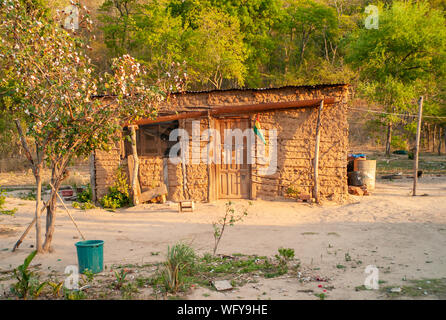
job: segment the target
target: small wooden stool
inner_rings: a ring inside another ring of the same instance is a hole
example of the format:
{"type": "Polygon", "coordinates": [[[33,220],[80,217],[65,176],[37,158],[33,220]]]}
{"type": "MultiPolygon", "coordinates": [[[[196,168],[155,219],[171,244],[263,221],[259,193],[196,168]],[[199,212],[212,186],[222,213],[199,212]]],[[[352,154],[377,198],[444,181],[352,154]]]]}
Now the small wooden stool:
{"type": "Polygon", "coordinates": [[[179,212],[182,212],[186,210],[192,212],[194,211],[194,201],[186,200],[188,201],[180,201],[179,204],[179,212]]]}

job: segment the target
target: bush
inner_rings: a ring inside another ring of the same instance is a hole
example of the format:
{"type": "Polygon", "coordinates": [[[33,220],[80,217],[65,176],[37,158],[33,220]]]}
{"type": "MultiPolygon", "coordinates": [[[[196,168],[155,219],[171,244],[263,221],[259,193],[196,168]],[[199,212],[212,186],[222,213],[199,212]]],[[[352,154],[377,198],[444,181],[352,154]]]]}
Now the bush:
{"type": "Polygon", "coordinates": [[[391,145],[394,149],[403,150],[407,151],[408,149],[407,139],[406,139],[403,137],[395,135],[395,136],[392,137],[391,145]]]}
{"type": "Polygon", "coordinates": [[[167,260],[164,264],[164,268],[161,270],[161,274],[157,281],[163,288],[165,292],[175,293],[180,290],[183,291],[186,289],[189,282],[195,271],[195,264],[196,256],[194,250],[189,246],[179,242],[172,247],[168,247],[167,260]]]}
{"type": "Polygon", "coordinates": [[[14,276],[17,280],[17,282],[11,286],[11,292],[19,298],[27,299],[30,295],[35,298],[39,296],[43,289],[47,284],[47,282],[40,283],[38,275],[28,269],[31,262],[34,258],[37,252],[38,251],[34,251],[25,258],[25,259],[23,264],[14,269],[14,276]]]}
{"type": "Polygon", "coordinates": [[[88,202],[80,202],[82,203],[74,202],[72,204],[73,208],[77,208],[83,210],[95,209],[97,207],[90,201],[86,201],[88,202]]]}
{"type": "Polygon", "coordinates": [[[109,187],[109,191],[107,195],[106,195],[99,201],[101,205],[105,208],[109,208],[114,210],[114,209],[123,207],[128,206],[132,203],[129,194],[129,186],[127,182],[127,178],[122,171],[122,168],[119,168],[116,175],[116,180],[113,186],[109,187]]]}
{"type": "Polygon", "coordinates": [[[92,189],[90,183],[89,185],[88,183],[87,188],[77,195],[77,200],[82,203],[91,202],[92,200],[92,189]]]}
{"type": "Polygon", "coordinates": [[[15,208],[11,210],[6,210],[2,207],[4,206],[6,197],[5,196],[5,190],[1,189],[0,190],[0,214],[4,214],[13,216],[16,213],[17,209],[18,208],[15,208]]]}

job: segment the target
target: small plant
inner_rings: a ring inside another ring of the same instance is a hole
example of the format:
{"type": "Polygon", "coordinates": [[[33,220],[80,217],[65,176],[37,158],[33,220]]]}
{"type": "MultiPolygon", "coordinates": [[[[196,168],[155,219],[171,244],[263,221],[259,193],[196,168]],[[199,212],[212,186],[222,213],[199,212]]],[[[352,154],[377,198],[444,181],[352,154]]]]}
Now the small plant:
{"type": "Polygon", "coordinates": [[[116,277],[116,281],[115,288],[117,289],[121,289],[125,281],[125,279],[128,273],[126,269],[120,269],[122,270],[118,273],[117,271],[114,272],[116,277]]]}
{"type": "Polygon", "coordinates": [[[92,202],[92,189],[90,183],[86,186],[88,187],[77,195],[77,200],[82,203],[92,202]]]}
{"type": "Polygon", "coordinates": [[[35,298],[38,297],[47,283],[47,282],[40,283],[38,277],[35,273],[28,269],[30,264],[36,255],[37,251],[32,251],[25,259],[23,264],[14,269],[14,275],[17,280],[17,282],[11,286],[11,292],[15,295],[20,298],[27,299],[30,295],[35,298]]]}
{"type": "Polygon", "coordinates": [[[347,262],[352,261],[352,259],[349,253],[347,253],[349,252],[345,253],[345,261],[347,262]]]}
{"type": "Polygon", "coordinates": [[[15,208],[11,210],[5,210],[3,207],[5,203],[6,196],[5,195],[5,190],[1,189],[0,190],[0,214],[10,215],[12,216],[17,212],[17,208],[15,208]]]}
{"type": "Polygon", "coordinates": [[[129,186],[127,182],[127,179],[123,172],[121,166],[117,172],[116,176],[116,180],[113,186],[109,187],[109,191],[107,195],[106,195],[99,201],[101,205],[105,208],[109,208],[113,210],[119,208],[127,206],[131,204],[131,200],[129,194],[129,186]]]}
{"type": "Polygon", "coordinates": [[[34,200],[35,202],[36,198],[36,194],[34,190],[29,191],[26,195],[25,193],[20,193],[19,197],[21,198],[19,199],[26,200],[34,200]]]}
{"type": "Polygon", "coordinates": [[[287,195],[293,198],[298,198],[300,194],[300,191],[298,187],[293,186],[289,186],[286,191],[287,195]]]}
{"type": "Polygon", "coordinates": [[[127,283],[127,284],[122,286],[121,290],[123,299],[132,299],[133,295],[136,293],[138,293],[138,288],[136,284],[134,283],[127,283]]]}
{"type": "Polygon", "coordinates": [[[63,281],[56,283],[58,282],[53,282],[49,281],[48,284],[52,289],[53,295],[56,298],[60,297],[64,282],[63,281]]]}
{"type": "Polygon", "coordinates": [[[279,253],[280,254],[275,256],[277,260],[281,261],[288,262],[294,259],[295,253],[294,249],[290,248],[279,248],[278,251],[279,253]]]}
{"type": "Polygon", "coordinates": [[[166,292],[175,293],[181,290],[186,290],[190,277],[194,274],[196,256],[194,250],[189,246],[182,243],[178,243],[171,247],[168,247],[167,260],[164,264],[161,274],[157,282],[161,284],[166,292]]]}
{"type": "Polygon", "coordinates": [[[63,287],[64,294],[64,298],[67,300],[81,300],[86,298],[87,297],[85,292],[80,290],[72,290],[64,288],[63,287]]]}
{"type": "Polygon", "coordinates": [[[88,283],[91,283],[93,281],[94,277],[94,273],[88,269],[86,269],[83,272],[83,274],[86,278],[88,283]]]}
{"type": "Polygon", "coordinates": [[[326,294],[324,293],[318,293],[320,294],[315,293],[317,294],[313,294],[321,300],[325,300],[326,296],[326,294]]]}
{"type": "Polygon", "coordinates": [[[73,208],[75,208],[83,210],[95,209],[97,207],[90,201],[86,201],[88,202],[80,202],[82,203],[77,202],[73,202],[72,204],[73,208]]]}
{"type": "MultiPolygon", "coordinates": [[[[233,226],[237,222],[242,221],[244,217],[248,216],[248,210],[246,207],[242,209],[242,212],[237,213],[231,201],[228,201],[225,205],[225,212],[224,216],[217,221],[213,223],[213,227],[214,231],[213,235],[214,237],[214,245],[213,254],[215,255],[217,251],[219,244],[225,230],[226,226],[233,226]]],[[[253,205],[250,201],[248,205],[253,205]]]]}

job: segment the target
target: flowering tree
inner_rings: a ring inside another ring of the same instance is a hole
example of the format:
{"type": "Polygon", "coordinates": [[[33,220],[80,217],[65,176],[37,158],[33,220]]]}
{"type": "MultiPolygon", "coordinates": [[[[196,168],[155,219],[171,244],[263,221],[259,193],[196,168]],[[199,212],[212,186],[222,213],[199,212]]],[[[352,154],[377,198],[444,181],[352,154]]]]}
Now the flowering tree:
{"type": "MultiPolygon", "coordinates": [[[[67,167],[74,156],[88,156],[94,149],[106,149],[117,137],[122,128],[121,124],[143,117],[156,117],[157,104],[167,96],[159,84],[152,86],[146,84],[144,67],[127,55],[113,60],[112,65],[113,74],[106,74],[101,77],[96,76],[91,62],[86,53],[89,47],[84,37],[79,38],[74,30],[65,30],[61,26],[65,14],[59,13],[54,17],[50,17],[47,8],[37,0],[4,0],[0,5],[0,71],[1,75],[0,92],[1,97],[9,102],[9,111],[17,117],[16,124],[26,156],[30,163],[35,177],[37,190],[35,215],[36,231],[36,248],[38,252],[50,252],[55,223],[57,193],[61,184],[68,174],[67,167]],[[41,201],[42,183],[41,173],[45,162],[52,170],[51,180],[52,188],[49,200],[45,203],[41,201]],[[47,209],[45,238],[42,242],[40,215],[47,209]],[[116,99],[92,98],[105,94],[116,99]],[[35,151],[30,148],[29,140],[35,144],[35,151]]],[[[79,23],[87,31],[91,22],[85,8],[76,3],[71,3],[79,8],[79,23]]]]}

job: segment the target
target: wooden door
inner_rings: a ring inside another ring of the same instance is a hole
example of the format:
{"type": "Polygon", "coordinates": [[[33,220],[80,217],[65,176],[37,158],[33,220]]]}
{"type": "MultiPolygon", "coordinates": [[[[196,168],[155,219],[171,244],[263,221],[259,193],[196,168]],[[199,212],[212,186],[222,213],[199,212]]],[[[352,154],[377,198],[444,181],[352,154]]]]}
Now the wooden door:
{"type": "Polygon", "coordinates": [[[232,138],[232,141],[225,141],[225,129],[241,129],[243,131],[250,128],[250,123],[249,118],[226,118],[218,120],[217,127],[220,132],[221,138],[221,164],[217,165],[217,193],[219,199],[246,199],[250,198],[250,176],[251,168],[247,161],[248,159],[247,154],[248,142],[246,137],[243,138],[242,161],[236,161],[236,155],[235,138],[232,138]],[[226,150],[230,152],[231,163],[225,163],[225,143],[233,147],[226,150]]]}

